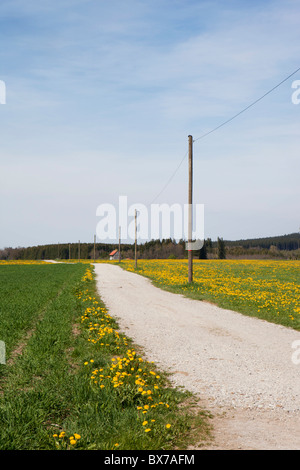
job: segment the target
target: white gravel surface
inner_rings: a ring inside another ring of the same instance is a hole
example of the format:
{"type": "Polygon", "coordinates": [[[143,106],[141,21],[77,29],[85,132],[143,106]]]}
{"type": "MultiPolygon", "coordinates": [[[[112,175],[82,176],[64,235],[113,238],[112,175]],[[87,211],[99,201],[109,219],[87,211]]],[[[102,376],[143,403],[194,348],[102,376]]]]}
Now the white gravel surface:
{"type": "Polygon", "coordinates": [[[169,293],[153,286],[149,280],[134,273],[127,272],[115,265],[103,264],[95,264],[98,291],[109,311],[117,320],[121,330],[137,344],[143,347],[147,359],[153,361],[163,369],[172,373],[171,377],[174,384],[182,386],[198,395],[200,399],[216,416],[216,447],[226,448],[277,449],[283,448],[300,449],[300,364],[295,364],[292,360],[292,356],[295,351],[292,346],[294,341],[300,340],[300,332],[227,310],[222,309],[208,303],[186,298],[180,295],[169,293]]]}

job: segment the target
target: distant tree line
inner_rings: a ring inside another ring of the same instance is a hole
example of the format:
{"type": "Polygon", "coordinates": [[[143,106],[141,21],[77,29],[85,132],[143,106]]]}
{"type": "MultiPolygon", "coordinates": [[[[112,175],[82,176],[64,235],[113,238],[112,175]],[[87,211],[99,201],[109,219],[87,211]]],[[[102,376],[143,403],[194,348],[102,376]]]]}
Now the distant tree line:
{"type": "MultiPolygon", "coordinates": [[[[70,244],[58,244],[42,245],[29,247],[7,248],[0,250],[0,259],[5,260],[26,260],[61,259],[65,260],[70,259],[95,259],[108,259],[111,252],[115,249],[119,248],[119,244],[96,243],[94,248],[94,243],[72,243],[70,244]]],[[[185,250],[185,241],[182,240],[178,242],[171,239],[164,239],[162,240],[153,240],[138,245],[138,254],[139,258],[151,259],[162,258],[184,258],[188,256],[185,250]]],[[[135,254],[134,244],[121,244],[122,258],[134,258],[135,254]]]]}
{"type": "MultiPolygon", "coordinates": [[[[204,241],[203,247],[199,250],[194,252],[194,257],[199,259],[252,258],[296,258],[300,259],[300,234],[294,232],[294,234],[275,237],[264,238],[233,241],[227,241],[219,237],[215,242],[208,238],[204,241]]],[[[5,248],[0,251],[0,260],[23,260],[58,259],[66,260],[69,259],[88,259],[93,260],[95,254],[95,259],[108,259],[110,252],[119,247],[118,244],[96,243],[94,252],[94,243],[67,243],[63,244],[55,244],[41,245],[29,247],[5,248]]],[[[139,259],[182,259],[187,258],[187,253],[184,240],[178,241],[171,239],[153,240],[138,245],[137,251],[139,259]]],[[[121,249],[122,259],[128,258],[133,259],[135,254],[133,244],[121,244],[121,249]]]]}
{"type": "Polygon", "coordinates": [[[284,250],[289,251],[296,250],[300,248],[300,233],[292,233],[292,234],[280,236],[261,238],[240,240],[236,241],[225,241],[227,247],[237,246],[242,247],[246,249],[251,248],[269,249],[274,246],[278,250],[284,250]]]}

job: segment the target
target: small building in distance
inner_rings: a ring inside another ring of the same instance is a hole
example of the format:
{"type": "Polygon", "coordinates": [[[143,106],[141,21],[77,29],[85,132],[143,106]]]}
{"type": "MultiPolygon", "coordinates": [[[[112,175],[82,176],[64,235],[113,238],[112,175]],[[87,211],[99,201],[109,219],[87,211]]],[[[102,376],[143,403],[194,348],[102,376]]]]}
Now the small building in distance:
{"type": "Polygon", "coordinates": [[[119,258],[119,253],[117,249],[114,250],[109,254],[110,258],[110,260],[118,260],[119,258]]]}

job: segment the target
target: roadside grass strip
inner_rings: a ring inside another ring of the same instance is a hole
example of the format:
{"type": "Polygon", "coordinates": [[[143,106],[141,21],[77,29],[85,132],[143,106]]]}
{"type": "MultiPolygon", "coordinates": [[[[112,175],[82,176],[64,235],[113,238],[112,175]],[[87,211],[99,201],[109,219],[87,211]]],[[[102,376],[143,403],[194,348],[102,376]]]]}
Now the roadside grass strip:
{"type": "Polygon", "coordinates": [[[105,448],[114,449],[171,449],[179,445],[185,446],[192,441],[192,429],[196,430],[197,439],[207,438],[208,432],[207,417],[206,413],[200,410],[194,411],[192,394],[169,386],[167,375],[158,371],[154,363],[145,360],[133,345],[131,340],[119,332],[117,323],[100,300],[95,294],[92,269],[88,268],[83,279],[83,287],[77,291],[77,297],[82,305],[81,325],[84,329],[87,340],[91,347],[92,357],[85,361],[84,365],[89,385],[97,397],[105,422],[111,422],[110,432],[114,437],[105,448]]]}

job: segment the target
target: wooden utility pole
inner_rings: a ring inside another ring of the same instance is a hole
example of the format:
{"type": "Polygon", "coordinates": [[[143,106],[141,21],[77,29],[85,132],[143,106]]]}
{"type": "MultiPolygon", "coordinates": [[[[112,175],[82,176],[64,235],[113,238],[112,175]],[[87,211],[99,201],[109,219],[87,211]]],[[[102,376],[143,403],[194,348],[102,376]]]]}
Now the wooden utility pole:
{"type": "Polygon", "coordinates": [[[193,188],[193,139],[191,135],[188,136],[189,142],[189,174],[188,197],[189,210],[188,215],[188,281],[190,284],[193,280],[193,252],[191,248],[192,238],[192,220],[193,188]]]}
{"type": "Polygon", "coordinates": [[[78,246],[78,262],[80,262],[80,241],[79,239],[78,246]]]}
{"type": "Polygon", "coordinates": [[[95,249],[96,239],[96,235],[94,235],[94,264],[95,262],[95,249]]]}
{"type": "Polygon", "coordinates": [[[135,209],[135,269],[137,269],[137,212],[135,209]]]}
{"type": "Polygon", "coordinates": [[[121,261],[121,228],[119,225],[119,264],[121,261]]]}
{"type": "Polygon", "coordinates": [[[71,254],[70,243],[69,246],[69,261],[71,258],[71,254]]]}

